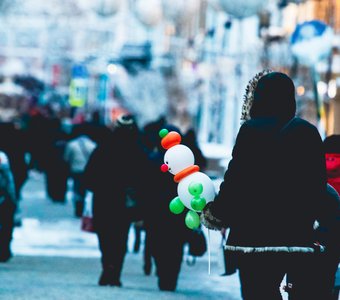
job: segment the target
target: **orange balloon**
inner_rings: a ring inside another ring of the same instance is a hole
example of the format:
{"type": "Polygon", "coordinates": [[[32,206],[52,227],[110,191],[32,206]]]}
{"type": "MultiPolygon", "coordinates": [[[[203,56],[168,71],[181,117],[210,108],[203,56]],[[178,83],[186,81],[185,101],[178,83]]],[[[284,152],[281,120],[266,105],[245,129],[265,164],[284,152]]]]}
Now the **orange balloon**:
{"type": "Polygon", "coordinates": [[[164,149],[168,149],[172,147],[181,143],[181,135],[178,133],[174,131],[171,131],[162,139],[161,144],[164,149]]]}

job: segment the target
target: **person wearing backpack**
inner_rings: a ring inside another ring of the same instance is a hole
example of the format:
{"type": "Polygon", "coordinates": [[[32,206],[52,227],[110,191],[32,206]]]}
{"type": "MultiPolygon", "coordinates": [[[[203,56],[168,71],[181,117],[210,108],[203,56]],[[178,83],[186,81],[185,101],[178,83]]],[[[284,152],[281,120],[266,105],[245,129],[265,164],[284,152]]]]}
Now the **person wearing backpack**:
{"type": "Polygon", "coordinates": [[[7,155],[4,152],[0,151],[0,262],[6,262],[10,259],[12,255],[10,245],[11,243],[14,224],[14,215],[16,208],[16,200],[15,186],[13,176],[7,155]]]}

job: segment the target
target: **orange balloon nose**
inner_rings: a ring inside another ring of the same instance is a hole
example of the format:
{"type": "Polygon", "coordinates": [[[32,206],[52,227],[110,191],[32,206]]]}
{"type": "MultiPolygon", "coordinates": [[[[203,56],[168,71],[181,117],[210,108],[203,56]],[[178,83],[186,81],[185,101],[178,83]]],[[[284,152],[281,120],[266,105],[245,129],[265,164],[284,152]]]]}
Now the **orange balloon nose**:
{"type": "Polygon", "coordinates": [[[161,167],[161,171],[165,173],[166,172],[170,169],[169,168],[167,164],[163,164],[161,167]]]}

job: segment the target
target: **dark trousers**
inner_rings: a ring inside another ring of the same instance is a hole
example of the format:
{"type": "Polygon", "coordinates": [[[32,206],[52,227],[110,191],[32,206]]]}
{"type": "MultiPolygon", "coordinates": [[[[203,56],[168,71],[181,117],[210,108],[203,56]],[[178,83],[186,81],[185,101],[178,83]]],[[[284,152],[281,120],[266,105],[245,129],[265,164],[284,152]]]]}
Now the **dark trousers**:
{"type": "Polygon", "coordinates": [[[314,300],[329,299],[324,297],[324,289],[319,277],[319,272],[317,258],[317,254],[298,254],[262,253],[260,254],[243,254],[238,257],[238,262],[241,285],[242,296],[244,300],[255,300],[259,299],[266,300],[282,300],[280,289],[280,285],[286,273],[289,278],[289,282],[293,285],[289,292],[289,300],[314,300]]]}
{"type": "Polygon", "coordinates": [[[73,184],[73,200],[75,203],[78,202],[84,202],[86,189],[85,188],[83,180],[83,173],[74,173],[72,174],[73,184]]]}
{"type": "Polygon", "coordinates": [[[155,260],[156,268],[157,268],[158,284],[160,290],[164,290],[173,291],[176,289],[178,276],[180,271],[183,255],[183,243],[179,241],[174,240],[172,241],[167,237],[163,235],[156,237],[151,232],[148,237],[151,241],[151,253],[155,260]]]}
{"type": "Polygon", "coordinates": [[[285,269],[284,262],[279,260],[281,259],[264,254],[243,254],[238,257],[238,263],[241,286],[241,291],[243,300],[283,300],[280,291],[280,286],[285,274],[285,269]]]}
{"type": "Polygon", "coordinates": [[[133,248],[134,253],[138,253],[140,249],[141,239],[141,233],[142,229],[138,226],[134,225],[133,227],[134,227],[135,234],[134,249],[133,248]]]}
{"type": "Polygon", "coordinates": [[[75,214],[77,217],[81,217],[83,213],[85,200],[86,190],[84,183],[83,177],[83,173],[74,173],[72,174],[73,184],[73,189],[72,193],[74,206],[75,210],[75,214]]]}
{"type": "Polygon", "coordinates": [[[300,284],[302,288],[308,286],[311,292],[310,299],[315,299],[330,300],[337,299],[334,295],[334,288],[335,276],[339,261],[339,257],[336,253],[332,254],[325,252],[326,253],[316,254],[310,257],[311,260],[308,265],[298,265],[292,266],[291,271],[287,275],[287,282],[293,285],[289,296],[289,300],[300,300],[305,291],[298,288],[300,284]],[[306,270],[301,272],[300,266],[306,270]],[[311,268],[312,265],[314,269],[311,268]]]}
{"type": "Polygon", "coordinates": [[[125,256],[127,249],[127,243],[128,235],[130,224],[129,222],[120,222],[119,224],[111,225],[107,224],[108,228],[97,230],[97,232],[101,254],[101,258],[102,266],[103,270],[109,270],[115,278],[116,280],[120,279],[122,269],[125,256]]]}
{"type": "Polygon", "coordinates": [[[152,265],[152,260],[151,247],[147,231],[145,231],[144,249],[143,257],[144,259],[144,267],[143,265],[144,272],[147,276],[148,275],[151,273],[152,265]]]}
{"type": "Polygon", "coordinates": [[[11,256],[10,243],[11,243],[14,224],[14,213],[16,208],[14,202],[5,200],[4,202],[0,204],[0,260],[5,261],[11,256]]]}

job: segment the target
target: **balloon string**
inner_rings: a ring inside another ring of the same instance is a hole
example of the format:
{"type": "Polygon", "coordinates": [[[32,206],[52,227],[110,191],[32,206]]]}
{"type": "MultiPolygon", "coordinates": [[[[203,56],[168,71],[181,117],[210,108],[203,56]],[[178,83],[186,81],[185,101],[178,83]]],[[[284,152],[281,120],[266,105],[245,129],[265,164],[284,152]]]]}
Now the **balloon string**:
{"type": "Polygon", "coordinates": [[[211,258],[210,243],[210,231],[208,228],[208,274],[211,275],[211,258]]]}

